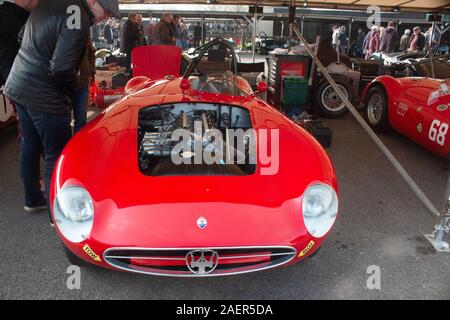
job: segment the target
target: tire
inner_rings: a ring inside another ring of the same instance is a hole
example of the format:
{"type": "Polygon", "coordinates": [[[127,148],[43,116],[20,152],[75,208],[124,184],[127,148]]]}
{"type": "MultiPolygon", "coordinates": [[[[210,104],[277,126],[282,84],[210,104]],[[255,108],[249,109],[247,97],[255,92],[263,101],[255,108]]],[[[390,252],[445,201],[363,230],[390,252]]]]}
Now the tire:
{"type": "Polygon", "coordinates": [[[375,86],[370,89],[366,95],[364,102],[364,117],[369,126],[376,132],[381,133],[388,131],[390,127],[388,116],[388,101],[386,93],[384,89],[380,86],[375,86]]]}
{"type": "MultiPolygon", "coordinates": [[[[319,83],[317,93],[315,97],[316,106],[318,107],[319,113],[323,116],[327,118],[336,118],[340,117],[349,111],[345,105],[337,95],[331,85],[326,79],[322,79],[319,83]]],[[[352,101],[352,89],[349,83],[340,78],[336,78],[335,81],[338,86],[342,91],[349,101],[352,101]]]]}
{"type": "Polygon", "coordinates": [[[69,250],[63,243],[61,243],[64,252],[67,258],[71,265],[75,265],[81,267],[92,267],[92,265],[80,258],[69,250]]]}

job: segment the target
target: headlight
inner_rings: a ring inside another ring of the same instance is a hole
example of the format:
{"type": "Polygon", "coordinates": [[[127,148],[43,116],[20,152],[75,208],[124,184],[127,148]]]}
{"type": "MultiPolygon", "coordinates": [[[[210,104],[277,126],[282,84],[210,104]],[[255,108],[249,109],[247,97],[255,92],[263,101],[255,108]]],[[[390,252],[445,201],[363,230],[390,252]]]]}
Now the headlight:
{"type": "Polygon", "coordinates": [[[266,44],[264,43],[263,42],[261,46],[263,47],[266,47],[266,44]]]}
{"type": "Polygon", "coordinates": [[[318,238],[322,237],[330,230],[334,223],[337,215],[338,207],[338,200],[337,195],[333,188],[328,185],[320,183],[317,183],[309,186],[304,193],[303,197],[302,210],[304,222],[307,229],[310,234],[315,237],[318,238]]]}
{"type": "Polygon", "coordinates": [[[94,213],[92,200],[87,190],[79,186],[64,186],[56,195],[53,209],[56,223],[63,236],[72,242],[77,243],[84,241],[90,234],[93,224],[94,213]]]}

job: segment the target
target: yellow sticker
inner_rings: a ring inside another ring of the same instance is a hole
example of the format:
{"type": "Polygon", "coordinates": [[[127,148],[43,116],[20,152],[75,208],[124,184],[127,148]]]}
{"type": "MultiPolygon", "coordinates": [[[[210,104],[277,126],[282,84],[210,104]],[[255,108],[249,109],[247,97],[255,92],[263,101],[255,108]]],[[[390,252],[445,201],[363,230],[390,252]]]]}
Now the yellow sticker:
{"type": "Polygon", "coordinates": [[[314,247],[315,243],[313,240],[311,240],[306,247],[302,250],[298,256],[299,257],[301,257],[305,255],[314,247]]]}
{"type": "Polygon", "coordinates": [[[101,258],[86,244],[83,248],[83,249],[87,254],[87,255],[91,257],[94,261],[101,262],[101,258]]]}

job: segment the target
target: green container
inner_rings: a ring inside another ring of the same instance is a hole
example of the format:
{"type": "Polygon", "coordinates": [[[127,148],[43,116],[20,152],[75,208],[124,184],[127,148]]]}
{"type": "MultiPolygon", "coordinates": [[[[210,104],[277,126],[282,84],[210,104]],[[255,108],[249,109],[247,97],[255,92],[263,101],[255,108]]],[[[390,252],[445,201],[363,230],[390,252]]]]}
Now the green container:
{"type": "Polygon", "coordinates": [[[284,77],[282,84],[282,98],[281,100],[284,105],[301,105],[307,102],[308,89],[308,80],[303,78],[295,77],[284,77]]]}

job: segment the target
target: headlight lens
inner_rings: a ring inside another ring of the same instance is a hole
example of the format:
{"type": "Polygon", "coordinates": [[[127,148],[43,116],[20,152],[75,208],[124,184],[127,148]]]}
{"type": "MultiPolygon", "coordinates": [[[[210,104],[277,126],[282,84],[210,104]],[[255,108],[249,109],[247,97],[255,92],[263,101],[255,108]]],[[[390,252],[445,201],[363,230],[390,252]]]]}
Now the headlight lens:
{"type": "Polygon", "coordinates": [[[307,188],[303,196],[302,210],[304,222],[307,229],[310,234],[315,237],[318,238],[322,237],[330,230],[334,223],[337,215],[338,207],[338,200],[337,195],[333,188],[326,184],[320,183],[311,185],[307,188]]]}
{"type": "Polygon", "coordinates": [[[90,234],[93,224],[94,212],[92,199],[87,191],[83,188],[79,186],[64,186],[58,193],[55,198],[54,209],[55,221],[60,231],[66,238],[72,242],[78,243],[84,241],[90,234]]]}

